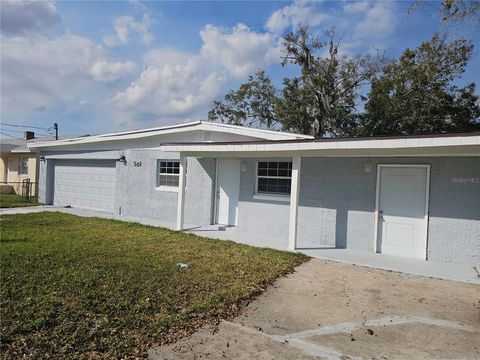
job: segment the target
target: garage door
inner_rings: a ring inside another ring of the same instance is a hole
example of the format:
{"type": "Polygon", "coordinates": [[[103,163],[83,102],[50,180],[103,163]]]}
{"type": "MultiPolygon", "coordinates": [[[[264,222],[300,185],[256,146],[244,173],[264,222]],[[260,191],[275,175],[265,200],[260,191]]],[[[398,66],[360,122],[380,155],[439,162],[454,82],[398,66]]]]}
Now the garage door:
{"type": "Polygon", "coordinates": [[[54,183],[54,205],[59,206],[68,206],[98,210],[109,211],[114,211],[115,181],[115,161],[82,160],[55,160],[54,183]]]}

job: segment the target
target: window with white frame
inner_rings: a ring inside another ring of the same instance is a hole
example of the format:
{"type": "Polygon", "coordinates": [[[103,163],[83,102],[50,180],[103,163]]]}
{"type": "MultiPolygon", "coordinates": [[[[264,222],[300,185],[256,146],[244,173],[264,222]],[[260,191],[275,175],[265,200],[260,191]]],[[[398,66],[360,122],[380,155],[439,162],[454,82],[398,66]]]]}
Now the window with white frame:
{"type": "Polygon", "coordinates": [[[28,175],[28,158],[21,158],[19,161],[19,167],[18,174],[21,175],[28,175]]]}
{"type": "Polygon", "coordinates": [[[258,194],[266,194],[289,195],[291,191],[292,162],[284,161],[259,161],[257,164],[257,171],[256,188],[258,194]]]}
{"type": "Polygon", "coordinates": [[[176,161],[158,160],[157,169],[158,169],[157,174],[157,187],[164,187],[162,186],[171,187],[178,187],[179,185],[180,161],[176,161]]]}

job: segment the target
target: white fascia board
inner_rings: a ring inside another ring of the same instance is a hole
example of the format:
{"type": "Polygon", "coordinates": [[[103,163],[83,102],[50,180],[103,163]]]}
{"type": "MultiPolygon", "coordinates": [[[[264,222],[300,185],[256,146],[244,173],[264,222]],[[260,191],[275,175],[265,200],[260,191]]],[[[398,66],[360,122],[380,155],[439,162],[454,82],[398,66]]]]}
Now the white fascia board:
{"type": "Polygon", "coordinates": [[[203,121],[196,121],[192,122],[162,127],[136,130],[134,131],[97,135],[67,139],[44,142],[39,142],[28,144],[28,148],[42,148],[73,145],[79,144],[96,143],[136,139],[189,131],[207,131],[228,133],[259,138],[266,140],[283,140],[306,139],[313,139],[313,136],[302,135],[268,130],[256,129],[247,127],[203,121]]]}
{"type": "Polygon", "coordinates": [[[79,159],[86,160],[116,160],[120,158],[122,154],[121,151],[96,151],[94,152],[88,152],[68,153],[48,154],[44,155],[47,160],[52,159],[62,159],[81,160],[79,159]]]}
{"type": "Polygon", "coordinates": [[[183,151],[233,151],[237,152],[246,151],[255,151],[259,150],[268,151],[287,151],[318,150],[347,149],[390,149],[409,148],[432,147],[453,146],[480,145],[480,135],[476,136],[443,137],[431,138],[382,139],[362,140],[352,140],[297,142],[294,141],[277,143],[273,142],[269,143],[240,143],[204,144],[200,143],[196,144],[169,144],[161,145],[161,149],[178,152],[183,151]]]}
{"type": "Polygon", "coordinates": [[[320,154],[340,154],[345,155],[372,154],[404,154],[410,157],[417,152],[423,156],[427,154],[468,154],[468,156],[480,156],[480,135],[476,136],[441,137],[433,138],[375,139],[369,140],[301,142],[292,142],[260,144],[259,143],[225,144],[167,144],[160,146],[161,151],[180,152],[199,155],[204,154],[222,156],[226,154],[232,155],[237,153],[261,156],[265,154],[284,153],[300,153],[306,156],[320,154]]]}
{"type": "Polygon", "coordinates": [[[278,140],[283,139],[283,140],[306,139],[314,139],[314,137],[309,135],[297,134],[271,130],[259,129],[242,126],[227,124],[204,121],[202,121],[202,125],[206,131],[210,131],[225,132],[237,134],[247,136],[256,137],[267,140],[278,140]]]}

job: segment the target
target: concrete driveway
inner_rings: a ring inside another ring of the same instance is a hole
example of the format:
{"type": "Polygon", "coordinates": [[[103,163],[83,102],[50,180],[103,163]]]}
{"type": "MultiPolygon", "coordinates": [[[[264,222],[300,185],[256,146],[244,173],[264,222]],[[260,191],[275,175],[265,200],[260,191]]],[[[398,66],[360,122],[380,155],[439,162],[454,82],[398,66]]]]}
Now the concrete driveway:
{"type": "Polygon", "coordinates": [[[150,354],[151,359],[345,359],[480,359],[480,286],[444,280],[410,276],[398,273],[352,265],[313,259],[298,268],[296,272],[278,280],[275,285],[244,309],[243,313],[232,321],[222,321],[218,327],[204,327],[191,336],[171,345],[151,349],[150,354]]]}

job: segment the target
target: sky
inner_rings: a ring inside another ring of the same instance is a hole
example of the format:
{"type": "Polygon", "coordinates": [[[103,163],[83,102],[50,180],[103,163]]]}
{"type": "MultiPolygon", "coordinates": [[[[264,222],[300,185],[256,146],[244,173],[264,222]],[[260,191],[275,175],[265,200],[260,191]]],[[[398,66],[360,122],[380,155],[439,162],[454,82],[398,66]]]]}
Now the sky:
{"type": "MultiPolygon", "coordinates": [[[[1,21],[0,50],[0,109],[1,123],[50,128],[54,122],[58,122],[61,135],[82,135],[129,130],[206,119],[213,100],[222,98],[229,89],[233,89],[259,69],[265,69],[275,85],[280,86],[285,76],[294,76],[299,72],[295,66],[281,66],[281,38],[301,24],[309,23],[312,32],[321,38],[325,30],[333,28],[341,44],[341,51],[351,56],[379,52],[390,58],[398,57],[407,48],[415,48],[438,31],[447,33],[450,39],[466,37],[475,43],[474,53],[466,71],[459,83],[480,82],[480,30],[473,24],[442,25],[435,7],[424,6],[411,13],[407,12],[412,1],[395,2],[329,1],[305,2],[255,1],[196,1],[192,2],[128,1],[34,1],[2,0],[0,4],[1,21]]],[[[24,128],[1,125],[2,136],[20,137],[24,128]]],[[[37,129],[37,135],[45,134],[45,130],[37,129]]]]}

